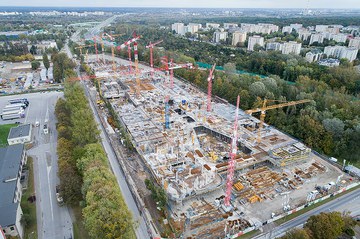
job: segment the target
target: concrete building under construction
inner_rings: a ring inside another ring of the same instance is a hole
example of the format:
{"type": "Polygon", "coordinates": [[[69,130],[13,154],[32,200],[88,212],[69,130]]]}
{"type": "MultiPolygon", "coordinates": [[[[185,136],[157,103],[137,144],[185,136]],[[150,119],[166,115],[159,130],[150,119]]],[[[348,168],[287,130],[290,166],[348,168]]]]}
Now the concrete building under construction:
{"type": "MultiPolygon", "coordinates": [[[[169,75],[158,71],[153,72],[149,67],[139,66],[141,73],[136,74],[120,73],[110,75],[101,80],[101,88],[104,97],[109,99],[120,120],[131,136],[132,142],[156,182],[165,189],[169,199],[171,217],[185,237],[212,238],[224,236],[224,227],[231,234],[263,222],[273,214],[279,214],[285,210],[281,194],[292,193],[293,202],[286,204],[291,208],[305,202],[307,194],[314,190],[315,185],[324,184],[337,179],[341,172],[330,164],[314,154],[307,146],[295,139],[266,124],[260,127],[260,120],[240,110],[238,117],[237,150],[235,160],[235,168],[234,181],[231,198],[231,211],[223,205],[227,172],[229,163],[229,146],[232,139],[235,114],[235,107],[224,100],[216,98],[212,100],[211,112],[206,110],[207,94],[187,82],[175,78],[171,80],[169,75]],[[260,215],[255,207],[267,202],[273,202],[273,205],[265,207],[260,215]]],[[[107,70],[94,63],[90,63],[95,72],[101,75],[107,70]]],[[[127,62],[117,59],[117,67],[127,68],[127,62]]]]}

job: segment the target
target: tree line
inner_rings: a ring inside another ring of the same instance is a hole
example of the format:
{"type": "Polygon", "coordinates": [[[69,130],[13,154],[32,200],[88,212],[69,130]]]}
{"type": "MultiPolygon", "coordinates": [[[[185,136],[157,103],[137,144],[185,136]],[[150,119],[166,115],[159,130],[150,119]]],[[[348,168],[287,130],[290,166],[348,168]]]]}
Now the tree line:
{"type": "MultiPolygon", "coordinates": [[[[278,76],[273,76],[261,79],[257,76],[241,75],[226,72],[216,71],[213,83],[213,94],[229,101],[230,103],[235,104],[237,95],[241,95],[241,102],[240,106],[243,110],[260,107],[263,99],[286,101],[309,99],[313,100],[311,103],[267,111],[265,121],[270,124],[298,138],[310,147],[322,153],[343,159],[351,160],[353,162],[358,162],[360,155],[360,149],[356,146],[360,139],[360,101],[353,96],[348,94],[344,88],[334,90],[325,83],[320,81],[313,80],[306,76],[300,76],[294,84],[290,84],[278,76]]],[[[196,69],[191,70],[181,69],[176,69],[175,74],[195,84],[206,92],[208,71],[196,69]]]]}
{"type": "Polygon", "coordinates": [[[353,229],[356,225],[356,221],[352,219],[348,213],[333,212],[327,213],[322,212],[321,214],[311,216],[306,222],[303,228],[297,229],[293,229],[286,233],[286,235],[279,238],[280,239],[336,239],[342,236],[341,238],[349,238],[355,236],[355,233],[353,229]]]}
{"type": "Polygon", "coordinates": [[[58,135],[58,144],[57,148],[59,161],[59,165],[60,191],[65,203],[72,205],[81,204],[85,227],[89,234],[90,238],[98,239],[109,238],[136,238],[133,228],[133,221],[132,216],[125,203],[120,191],[115,177],[110,170],[108,164],[107,157],[99,141],[99,132],[91,110],[83,90],[78,82],[65,81],[64,88],[65,99],[59,99],[56,105],[55,111],[58,121],[57,125],[58,135]]]}

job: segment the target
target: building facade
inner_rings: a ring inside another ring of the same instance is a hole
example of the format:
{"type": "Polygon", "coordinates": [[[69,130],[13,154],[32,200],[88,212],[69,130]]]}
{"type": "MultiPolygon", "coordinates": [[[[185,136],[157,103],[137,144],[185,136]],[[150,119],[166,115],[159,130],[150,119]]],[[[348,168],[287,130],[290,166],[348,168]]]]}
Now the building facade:
{"type": "Polygon", "coordinates": [[[243,43],[245,42],[247,37],[247,33],[245,32],[244,32],[237,31],[233,33],[232,40],[232,45],[236,46],[239,43],[243,43]]]}
{"type": "Polygon", "coordinates": [[[254,46],[257,44],[262,47],[264,46],[264,37],[261,37],[256,35],[254,36],[249,37],[248,43],[248,47],[247,50],[252,51],[254,50],[254,46]]]}
{"type": "Polygon", "coordinates": [[[292,41],[289,41],[291,42],[285,42],[282,47],[282,54],[292,54],[299,55],[301,50],[301,45],[303,44],[292,41]]]}
{"type": "Polygon", "coordinates": [[[351,62],[355,60],[357,56],[358,52],[358,49],[356,48],[350,48],[343,46],[326,46],[324,50],[324,54],[325,54],[329,57],[334,57],[340,59],[344,58],[349,60],[351,62]]]}
{"type": "Polygon", "coordinates": [[[185,35],[185,28],[184,23],[175,23],[173,24],[172,25],[172,31],[174,31],[178,34],[181,35],[185,35]]]}
{"type": "Polygon", "coordinates": [[[220,32],[216,31],[218,32],[214,32],[213,37],[213,42],[218,43],[221,41],[226,41],[228,36],[228,33],[226,32],[220,32]]]}
{"type": "Polygon", "coordinates": [[[311,34],[310,40],[309,44],[311,45],[316,42],[319,43],[323,43],[324,39],[324,35],[320,33],[314,33],[316,34],[311,34]]]}
{"type": "Polygon", "coordinates": [[[358,49],[360,49],[360,37],[356,37],[352,39],[350,39],[349,44],[348,46],[351,47],[358,49]]]}

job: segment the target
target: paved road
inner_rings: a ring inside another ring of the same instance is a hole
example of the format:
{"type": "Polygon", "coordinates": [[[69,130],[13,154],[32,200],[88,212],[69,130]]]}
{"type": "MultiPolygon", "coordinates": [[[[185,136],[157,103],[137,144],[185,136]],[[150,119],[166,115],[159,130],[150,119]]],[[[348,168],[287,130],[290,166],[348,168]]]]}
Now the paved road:
{"type": "Polygon", "coordinates": [[[310,216],[318,214],[322,212],[337,211],[343,212],[344,211],[351,211],[351,215],[360,215],[360,189],[351,192],[338,198],[318,207],[295,218],[277,227],[273,228],[270,232],[264,233],[253,238],[260,239],[264,239],[280,237],[293,228],[302,226],[310,216]]]}
{"type": "Polygon", "coordinates": [[[72,234],[72,223],[68,209],[66,206],[61,207],[57,204],[55,192],[55,187],[59,182],[57,175],[58,168],[57,163],[56,147],[57,143],[57,133],[55,129],[55,121],[54,110],[55,104],[58,98],[63,96],[63,92],[48,92],[44,93],[36,93],[20,95],[0,97],[0,107],[6,104],[9,99],[20,98],[28,98],[30,105],[25,111],[26,117],[22,119],[18,119],[7,121],[0,120],[0,124],[6,124],[18,121],[22,123],[29,123],[34,125],[35,121],[40,121],[40,127],[33,127],[34,147],[26,153],[34,158],[34,174],[35,190],[37,198],[36,204],[37,210],[38,239],[68,239],[72,234]],[[42,128],[45,122],[46,116],[49,121],[49,135],[44,135],[42,128]]]}
{"type": "MultiPolygon", "coordinates": [[[[91,100],[90,105],[95,117],[97,123],[101,132],[100,135],[102,142],[104,148],[111,166],[113,172],[116,177],[119,186],[122,194],[126,203],[134,218],[138,225],[136,229],[136,234],[137,238],[141,239],[150,238],[150,236],[147,230],[146,225],[144,220],[140,214],[129,188],[124,175],[120,168],[117,158],[113,149],[110,144],[109,139],[106,134],[106,130],[104,128],[101,124],[101,122],[94,105],[91,100]]],[[[89,93],[85,90],[87,97],[90,99],[89,93]]],[[[87,89],[86,86],[83,87],[87,89]]]]}

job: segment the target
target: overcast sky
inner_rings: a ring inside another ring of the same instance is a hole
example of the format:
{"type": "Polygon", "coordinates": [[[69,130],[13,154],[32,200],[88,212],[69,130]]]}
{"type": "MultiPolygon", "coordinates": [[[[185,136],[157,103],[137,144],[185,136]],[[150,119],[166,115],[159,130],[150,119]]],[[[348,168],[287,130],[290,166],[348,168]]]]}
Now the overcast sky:
{"type": "MultiPolygon", "coordinates": [[[[0,0],[0,6],[53,6],[90,7],[183,7],[192,8],[190,7],[225,8],[307,8],[307,0],[60,0],[56,1],[42,0],[0,0]]],[[[310,8],[360,8],[360,0],[310,0],[309,4],[310,8]]]]}

